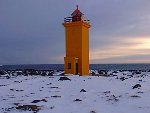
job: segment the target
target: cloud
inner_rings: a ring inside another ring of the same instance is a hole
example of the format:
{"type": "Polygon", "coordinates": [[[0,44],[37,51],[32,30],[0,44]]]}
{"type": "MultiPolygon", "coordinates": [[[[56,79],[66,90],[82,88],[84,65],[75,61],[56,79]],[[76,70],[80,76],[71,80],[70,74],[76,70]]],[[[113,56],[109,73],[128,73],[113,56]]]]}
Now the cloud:
{"type": "Polygon", "coordinates": [[[120,63],[118,64],[123,63],[149,63],[150,61],[150,54],[145,54],[147,55],[143,54],[145,55],[137,55],[123,56],[116,57],[106,58],[101,60],[97,59],[95,59],[91,62],[96,64],[98,63],[105,64],[113,64],[120,63]]]}
{"type": "Polygon", "coordinates": [[[145,62],[150,61],[148,60],[149,56],[147,59],[144,58],[146,57],[139,57],[142,58],[137,60],[136,57],[139,56],[148,56],[150,55],[150,38],[148,37],[137,37],[131,38],[131,36],[129,40],[129,38],[124,38],[124,40],[121,40],[115,43],[113,44],[115,45],[106,46],[102,48],[100,47],[94,50],[94,48],[91,52],[90,55],[91,63],[101,62],[99,63],[101,63],[107,60],[107,62],[116,62],[120,63],[126,61],[126,63],[132,63],[132,61],[133,60],[133,63],[136,59],[137,62],[137,63],[141,63],[142,60],[145,64],[145,62]],[[128,59],[131,58],[131,56],[136,56],[134,61],[133,59],[131,60],[128,59]],[[125,60],[120,60],[122,59],[127,59],[125,60]]]}
{"type": "MultiPolygon", "coordinates": [[[[90,19],[92,27],[90,30],[90,50],[91,62],[102,63],[102,58],[108,59],[108,61],[105,60],[104,63],[119,62],[124,62],[126,58],[134,61],[131,57],[127,58],[127,56],[137,56],[135,46],[139,52],[139,49],[144,49],[140,53],[147,55],[147,51],[149,48],[149,43],[142,41],[145,37],[149,38],[150,34],[149,30],[150,28],[150,16],[149,12],[150,8],[150,0],[92,0],[76,0],[72,1],[68,0],[41,0],[27,0],[23,1],[17,0],[9,1],[11,0],[1,0],[0,3],[0,16],[1,14],[0,23],[0,64],[7,64],[46,63],[63,63],[63,57],[65,54],[65,38],[64,29],[62,25],[63,19],[64,17],[69,16],[76,7],[74,7],[78,4],[81,11],[85,14],[85,18],[90,19]],[[116,60],[110,59],[116,57],[116,60]],[[140,41],[136,40],[140,38],[140,41]],[[122,56],[125,59],[121,59],[122,56]]],[[[145,59],[142,56],[140,61],[145,59]]]]}

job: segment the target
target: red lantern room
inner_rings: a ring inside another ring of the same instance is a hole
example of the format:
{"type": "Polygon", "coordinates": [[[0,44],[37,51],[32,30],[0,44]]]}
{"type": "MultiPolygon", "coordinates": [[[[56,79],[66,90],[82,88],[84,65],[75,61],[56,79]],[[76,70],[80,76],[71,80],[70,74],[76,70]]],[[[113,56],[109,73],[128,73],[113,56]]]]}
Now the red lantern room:
{"type": "Polygon", "coordinates": [[[77,9],[71,14],[72,18],[72,22],[81,21],[82,20],[82,16],[85,15],[78,9],[78,5],[77,4],[77,9]]]}

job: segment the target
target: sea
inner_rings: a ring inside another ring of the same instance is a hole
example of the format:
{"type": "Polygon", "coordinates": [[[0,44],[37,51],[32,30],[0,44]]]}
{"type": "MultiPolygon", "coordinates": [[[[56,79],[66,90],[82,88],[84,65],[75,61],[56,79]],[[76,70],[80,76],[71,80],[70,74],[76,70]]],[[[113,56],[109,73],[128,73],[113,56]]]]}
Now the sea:
{"type": "MultiPolygon", "coordinates": [[[[146,63],[148,64],[90,64],[90,70],[150,70],[150,63],[146,63]]],[[[62,64],[22,64],[20,65],[0,65],[0,70],[18,70],[27,69],[42,70],[64,70],[64,65],[62,64]]]]}

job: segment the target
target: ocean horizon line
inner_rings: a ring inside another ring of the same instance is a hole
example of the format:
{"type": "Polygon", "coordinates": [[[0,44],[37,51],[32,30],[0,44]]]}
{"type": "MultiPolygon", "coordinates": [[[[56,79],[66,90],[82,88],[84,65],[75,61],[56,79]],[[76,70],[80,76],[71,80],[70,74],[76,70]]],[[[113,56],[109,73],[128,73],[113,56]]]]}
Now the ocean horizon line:
{"type": "MultiPolygon", "coordinates": [[[[128,64],[92,64],[88,65],[90,66],[90,70],[150,70],[150,63],[130,63],[128,64]]],[[[43,70],[64,70],[64,64],[16,64],[12,65],[2,65],[0,66],[0,70],[11,70],[24,69],[28,69],[43,70]]]]}
{"type": "MultiPolygon", "coordinates": [[[[31,64],[0,64],[0,66],[14,65],[65,65],[62,63],[40,63],[42,64],[38,63],[38,64],[33,63],[31,64]]],[[[150,63],[91,63],[88,65],[116,65],[114,64],[119,65],[125,65],[128,64],[126,65],[131,64],[150,64],[150,63]]]]}

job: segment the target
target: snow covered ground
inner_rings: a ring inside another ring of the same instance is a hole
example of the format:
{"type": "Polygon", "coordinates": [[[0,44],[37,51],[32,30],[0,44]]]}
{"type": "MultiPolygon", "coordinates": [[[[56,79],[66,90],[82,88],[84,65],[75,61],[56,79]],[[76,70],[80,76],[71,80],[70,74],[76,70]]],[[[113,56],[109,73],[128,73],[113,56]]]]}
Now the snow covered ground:
{"type": "Polygon", "coordinates": [[[120,71],[116,72],[110,71],[106,74],[110,74],[108,77],[102,76],[80,76],[76,75],[70,76],[66,76],[71,80],[60,80],[64,78],[61,76],[42,76],[38,75],[34,76],[22,76],[24,75],[17,76],[13,76],[9,77],[5,75],[0,75],[0,113],[59,113],[150,113],[150,72],[144,72],[120,71]]]}

